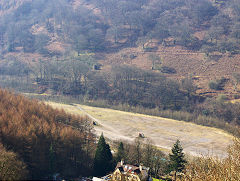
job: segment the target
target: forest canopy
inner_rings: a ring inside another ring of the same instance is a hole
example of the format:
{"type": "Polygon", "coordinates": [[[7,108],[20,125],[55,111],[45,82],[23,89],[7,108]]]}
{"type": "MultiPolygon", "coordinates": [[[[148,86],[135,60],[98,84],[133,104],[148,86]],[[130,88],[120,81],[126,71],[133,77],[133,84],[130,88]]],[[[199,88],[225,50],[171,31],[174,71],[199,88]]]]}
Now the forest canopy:
{"type": "Polygon", "coordinates": [[[61,110],[55,110],[49,106],[35,100],[29,100],[19,95],[15,95],[5,90],[0,89],[0,151],[0,162],[4,164],[0,168],[0,179],[10,179],[10,178],[22,180],[23,179],[51,179],[52,174],[60,173],[61,176],[70,178],[74,177],[87,175],[91,173],[93,161],[93,153],[95,146],[95,136],[92,131],[92,127],[87,118],[70,115],[61,110]]]}

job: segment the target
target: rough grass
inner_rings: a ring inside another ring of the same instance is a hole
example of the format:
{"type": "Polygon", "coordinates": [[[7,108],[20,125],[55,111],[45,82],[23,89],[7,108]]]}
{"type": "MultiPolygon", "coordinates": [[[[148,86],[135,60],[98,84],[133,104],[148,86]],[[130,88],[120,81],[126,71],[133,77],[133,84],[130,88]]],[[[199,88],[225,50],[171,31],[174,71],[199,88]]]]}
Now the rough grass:
{"type": "Polygon", "coordinates": [[[216,158],[206,157],[201,157],[192,159],[194,160],[189,160],[189,161],[186,167],[185,174],[183,178],[177,180],[186,181],[184,180],[189,181],[189,180],[194,181],[225,181],[239,181],[240,179],[240,156],[239,158],[240,152],[240,140],[235,138],[234,143],[234,144],[229,147],[228,151],[228,155],[225,159],[221,160],[216,158]]]}
{"type": "MultiPolygon", "coordinates": [[[[156,54],[161,58],[162,62],[162,66],[172,67],[176,70],[176,74],[165,74],[166,76],[171,78],[175,80],[180,80],[187,77],[193,75],[194,80],[194,84],[198,86],[197,93],[202,93],[205,95],[217,97],[218,94],[223,94],[228,95],[228,97],[232,99],[232,96],[239,93],[235,90],[232,82],[234,82],[233,73],[240,71],[240,60],[239,62],[240,55],[234,55],[230,58],[227,54],[213,55],[211,56],[220,56],[217,62],[213,59],[206,59],[205,54],[199,51],[195,51],[187,50],[180,46],[169,46],[165,47],[158,44],[156,54]],[[208,86],[209,81],[221,78],[222,77],[228,78],[230,79],[223,88],[225,89],[216,92],[210,90],[208,86]]],[[[108,71],[109,65],[116,64],[129,64],[144,69],[151,70],[152,66],[152,62],[149,58],[149,54],[151,54],[154,52],[143,52],[141,48],[127,48],[123,49],[117,53],[107,54],[101,62],[104,66],[103,67],[104,71],[108,71]],[[121,58],[120,54],[127,54],[125,55],[135,54],[137,57],[132,60],[128,58],[121,58]]]]}
{"type": "Polygon", "coordinates": [[[154,180],[152,181],[164,181],[161,179],[151,178],[154,180]]]}
{"type": "Polygon", "coordinates": [[[97,119],[97,126],[95,126],[96,133],[99,135],[103,132],[106,137],[113,140],[124,139],[130,141],[137,137],[139,133],[144,133],[145,137],[152,139],[155,145],[162,148],[170,149],[176,140],[180,139],[181,142],[186,153],[193,155],[211,155],[221,157],[226,157],[226,148],[232,143],[233,137],[229,134],[219,129],[198,125],[192,123],[170,119],[140,114],[126,112],[120,111],[104,108],[92,107],[84,105],[78,105],[79,107],[73,105],[69,105],[50,102],[47,103],[51,105],[56,108],[60,108],[70,113],[83,115],[84,114],[88,114],[97,119]],[[83,111],[79,109],[82,107],[83,111]]]}

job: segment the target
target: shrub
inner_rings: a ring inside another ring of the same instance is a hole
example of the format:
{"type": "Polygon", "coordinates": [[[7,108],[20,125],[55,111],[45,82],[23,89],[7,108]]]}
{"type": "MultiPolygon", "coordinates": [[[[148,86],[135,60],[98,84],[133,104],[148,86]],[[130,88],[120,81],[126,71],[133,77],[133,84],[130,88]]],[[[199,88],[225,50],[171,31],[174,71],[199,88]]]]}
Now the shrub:
{"type": "Polygon", "coordinates": [[[222,78],[215,81],[210,81],[209,84],[209,88],[215,90],[223,90],[223,88],[227,80],[226,78],[222,77],[222,78]]]}
{"type": "Polygon", "coordinates": [[[173,74],[177,73],[176,72],[176,70],[174,68],[165,66],[162,66],[160,70],[162,73],[173,74]]]}
{"type": "Polygon", "coordinates": [[[2,145],[0,145],[0,180],[22,180],[26,179],[28,173],[25,163],[20,160],[19,159],[17,155],[13,152],[7,151],[4,149],[2,145]]]}
{"type": "Polygon", "coordinates": [[[216,100],[220,102],[223,102],[228,100],[228,97],[226,95],[222,94],[218,95],[218,96],[216,100]]]}
{"type": "Polygon", "coordinates": [[[186,172],[183,180],[190,180],[194,181],[203,180],[201,181],[217,180],[221,181],[222,180],[227,180],[238,181],[240,178],[240,156],[239,158],[240,150],[240,140],[236,138],[233,145],[229,148],[227,157],[224,159],[214,158],[210,156],[204,156],[196,158],[195,158],[191,161],[189,163],[186,167],[186,172]]]}
{"type": "Polygon", "coordinates": [[[221,90],[221,89],[218,84],[214,81],[210,81],[209,84],[209,88],[215,90],[221,90]]]}
{"type": "Polygon", "coordinates": [[[131,60],[137,57],[135,54],[130,54],[129,57],[131,60]]]}
{"type": "Polygon", "coordinates": [[[240,97],[238,94],[234,94],[234,99],[239,99],[240,97]]]}

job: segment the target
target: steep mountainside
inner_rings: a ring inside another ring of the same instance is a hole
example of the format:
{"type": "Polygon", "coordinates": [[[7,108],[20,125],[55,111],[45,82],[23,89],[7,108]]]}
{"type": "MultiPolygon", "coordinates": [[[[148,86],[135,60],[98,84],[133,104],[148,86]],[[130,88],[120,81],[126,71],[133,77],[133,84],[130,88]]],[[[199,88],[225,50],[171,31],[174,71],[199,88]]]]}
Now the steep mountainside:
{"type": "Polygon", "coordinates": [[[239,70],[238,66],[239,62],[240,14],[239,0],[214,1],[210,0],[173,0],[169,1],[161,0],[134,0],[130,1],[122,0],[118,1],[114,0],[55,0],[51,1],[43,0],[2,0],[0,4],[0,58],[7,61],[18,60],[24,62],[28,67],[42,60],[55,60],[78,59],[86,55],[93,55],[94,61],[89,63],[91,66],[99,62],[104,65],[103,70],[109,70],[109,64],[127,64],[150,70],[162,72],[167,76],[179,81],[184,78],[191,77],[199,88],[198,93],[205,95],[214,96],[221,94],[225,94],[232,98],[238,93],[239,70]],[[222,78],[226,79],[222,88],[214,89],[208,85],[212,82],[217,82],[222,78]]]}

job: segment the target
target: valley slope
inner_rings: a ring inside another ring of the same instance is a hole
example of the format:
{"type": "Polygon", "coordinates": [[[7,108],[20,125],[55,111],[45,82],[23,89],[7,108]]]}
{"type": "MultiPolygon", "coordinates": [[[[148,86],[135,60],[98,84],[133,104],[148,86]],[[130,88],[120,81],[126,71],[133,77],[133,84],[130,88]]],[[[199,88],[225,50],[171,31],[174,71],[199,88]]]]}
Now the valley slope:
{"type": "Polygon", "coordinates": [[[137,136],[138,138],[139,133],[143,133],[145,137],[151,139],[155,145],[161,149],[167,150],[169,151],[171,147],[175,142],[178,138],[180,140],[186,153],[192,155],[206,155],[222,157],[226,157],[226,150],[229,145],[232,144],[233,136],[219,129],[202,126],[191,123],[158,117],[150,116],[141,114],[131,113],[109,109],[104,108],[92,107],[84,105],[72,105],[62,104],[51,102],[46,103],[56,108],[64,109],[67,112],[74,114],[81,115],[87,115],[98,124],[94,126],[97,136],[104,132],[104,136],[111,140],[116,140],[133,141],[137,136]]]}
{"type": "MultiPolygon", "coordinates": [[[[104,72],[109,70],[109,65],[126,64],[154,71],[161,72],[163,67],[175,70],[173,74],[164,71],[164,75],[178,81],[188,77],[193,79],[198,88],[197,94],[217,97],[220,94],[224,94],[231,99],[239,95],[238,79],[235,75],[240,71],[239,21],[239,9],[238,2],[233,0],[225,1],[215,1],[209,0],[191,1],[175,0],[171,1],[157,0],[128,1],[124,0],[118,1],[74,0],[35,1],[31,0],[2,0],[0,4],[0,60],[7,61],[21,61],[31,74],[38,77],[35,66],[42,66],[37,63],[58,60],[81,59],[81,55],[94,55],[95,61],[89,64],[102,63],[104,72]],[[209,82],[223,78],[227,79],[221,90],[214,90],[209,88],[209,82]],[[159,62],[154,62],[148,57],[153,54],[159,57],[159,62]]],[[[16,69],[12,63],[8,63],[16,69]]],[[[5,66],[0,62],[0,66],[5,66]]]]}

